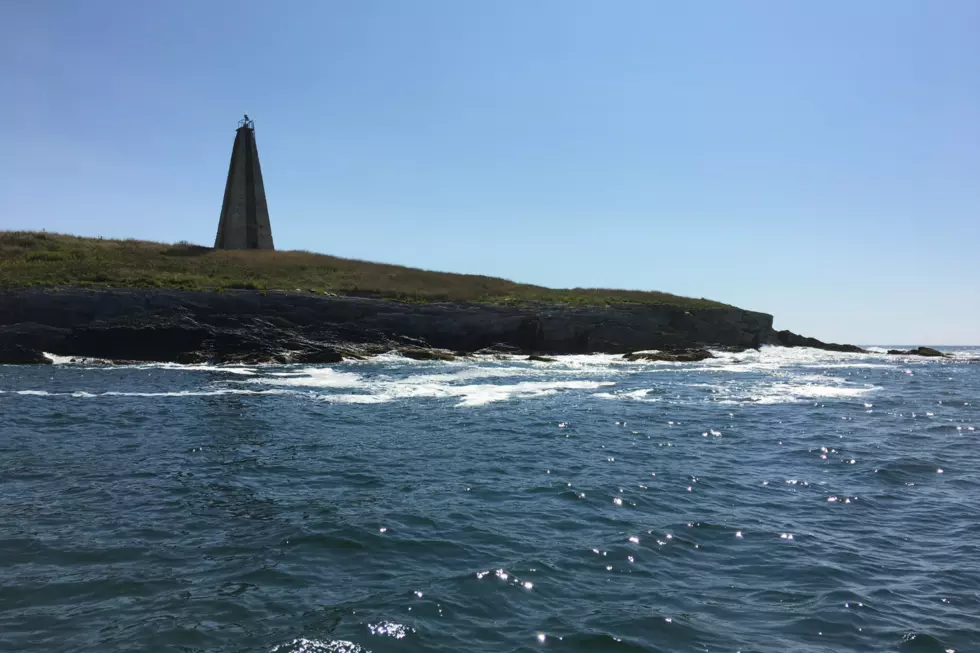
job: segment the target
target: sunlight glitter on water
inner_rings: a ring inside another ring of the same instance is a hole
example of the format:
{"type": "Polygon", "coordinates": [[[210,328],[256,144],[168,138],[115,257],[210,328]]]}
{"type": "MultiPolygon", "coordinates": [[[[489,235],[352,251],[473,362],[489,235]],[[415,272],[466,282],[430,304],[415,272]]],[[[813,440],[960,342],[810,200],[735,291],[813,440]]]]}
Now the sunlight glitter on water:
{"type": "Polygon", "coordinates": [[[374,624],[368,624],[369,632],[373,635],[391,637],[397,639],[404,639],[408,634],[416,632],[413,629],[401,624],[385,621],[374,624]]]}
{"type": "MultiPolygon", "coordinates": [[[[763,349],[695,364],[626,363],[611,357],[560,358],[557,363],[465,360],[443,363],[383,359],[330,366],[115,366],[65,362],[43,370],[0,368],[0,472],[11,488],[0,496],[0,540],[6,543],[0,581],[40,614],[71,602],[58,628],[82,650],[117,650],[121,631],[131,647],[323,653],[410,650],[518,650],[537,646],[566,650],[760,650],[826,651],[905,650],[897,624],[916,624],[921,650],[972,650],[980,604],[972,589],[980,585],[965,544],[975,533],[980,462],[972,443],[980,422],[978,366],[958,361],[763,349]],[[139,613],[107,609],[97,592],[139,605],[139,613]],[[146,580],[130,586],[126,573],[136,559],[146,580]],[[793,607],[798,596],[810,596],[806,620],[793,607]],[[228,633],[224,649],[206,639],[219,630],[228,633]],[[668,631],[651,629],[650,615],[659,615],[668,631]],[[29,567],[40,551],[52,562],[29,567]],[[207,611],[213,599],[228,612],[207,611]],[[64,580],[78,578],[77,593],[64,580]]],[[[19,652],[45,651],[14,616],[24,611],[0,595],[0,630],[19,652]]]]}

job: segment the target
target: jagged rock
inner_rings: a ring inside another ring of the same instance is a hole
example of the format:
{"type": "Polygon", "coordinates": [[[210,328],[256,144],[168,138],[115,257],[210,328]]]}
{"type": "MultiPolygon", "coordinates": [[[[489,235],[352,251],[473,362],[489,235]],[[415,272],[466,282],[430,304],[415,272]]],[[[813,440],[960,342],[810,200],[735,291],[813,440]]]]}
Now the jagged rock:
{"type": "Polygon", "coordinates": [[[264,352],[247,351],[249,352],[241,352],[223,353],[212,359],[214,363],[240,365],[255,365],[271,363],[285,363],[290,362],[285,357],[264,352]]]}
{"type": "Polygon", "coordinates": [[[527,358],[528,361],[535,362],[544,362],[548,363],[557,362],[557,359],[549,357],[536,355],[529,355],[527,358]]]}
{"type": "Polygon", "coordinates": [[[198,351],[191,351],[189,352],[184,352],[178,355],[175,362],[182,364],[202,364],[206,363],[210,360],[210,356],[207,353],[198,351]]]}
{"type": "Polygon", "coordinates": [[[132,323],[98,324],[80,326],[70,331],[63,344],[64,349],[70,354],[109,359],[124,359],[163,362],[175,362],[180,356],[205,349],[205,342],[214,335],[210,330],[190,321],[172,320],[168,323],[164,321],[149,320],[132,323]]]}
{"type": "Polygon", "coordinates": [[[637,352],[624,354],[623,359],[633,362],[640,361],[692,362],[695,362],[715,357],[712,353],[705,349],[688,349],[684,350],[665,351],[647,352],[637,352]]]}
{"type": "Polygon", "coordinates": [[[730,353],[741,353],[747,351],[751,349],[758,350],[759,346],[750,347],[746,346],[736,346],[716,345],[712,344],[711,347],[712,350],[730,353]]]}
{"type": "Polygon", "coordinates": [[[825,343],[815,338],[805,337],[791,332],[787,330],[773,332],[770,344],[788,347],[808,347],[831,351],[835,351],[847,353],[869,353],[858,346],[833,343],[825,343]]]}
{"type": "Polygon", "coordinates": [[[320,349],[318,350],[301,352],[293,357],[293,361],[298,363],[321,364],[337,363],[342,361],[344,357],[341,353],[333,349],[320,349]]]}
{"type": "Polygon", "coordinates": [[[925,347],[918,347],[918,348],[907,350],[888,350],[887,354],[894,355],[914,355],[928,357],[948,357],[943,353],[933,348],[925,347]]]}
{"type": "Polygon", "coordinates": [[[22,365],[37,364],[52,364],[52,360],[46,357],[41,351],[19,345],[13,344],[4,345],[0,342],[0,364],[22,365]]]}
{"type": "Polygon", "coordinates": [[[492,356],[496,358],[501,359],[511,356],[521,355],[521,351],[519,347],[498,343],[492,345],[472,352],[477,355],[481,355],[492,356]]]}
{"type": "Polygon", "coordinates": [[[431,360],[452,361],[456,359],[455,355],[449,351],[437,349],[409,348],[401,348],[396,351],[403,356],[415,360],[431,360]]]}
{"type": "Polygon", "coordinates": [[[374,354],[368,354],[356,351],[345,349],[341,349],[337,351],[341,355],[342,361],[343,359],[352,360],[366,360],[369,356],[374,354]]]}

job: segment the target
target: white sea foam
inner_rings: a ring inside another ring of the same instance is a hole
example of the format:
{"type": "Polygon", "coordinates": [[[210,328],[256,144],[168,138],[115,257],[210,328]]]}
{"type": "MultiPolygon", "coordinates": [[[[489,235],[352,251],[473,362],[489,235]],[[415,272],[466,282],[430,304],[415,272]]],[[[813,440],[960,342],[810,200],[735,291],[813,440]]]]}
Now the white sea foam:
{"type": "Polygon", "coordinates": [[[980,348],[971,348],[967,349],[961,349],[950,351],[944,351],[947,355],[955,359],[980,359],[980,348]]]}
{"type": "Polygon", "coordinates": [[[319,367],[310,367],[286,373],[272,373],[267,376],[248,379],[249,383],[295,387],[324,388],[355,388],[363,385],[362,376],[354,373],[337,371],[331,368],[319,367]]]}
{"type": "Polygon", "coordinates": [[[852,387],[832,386],[812,384],[799,385],[791,384],[774,384],[770,387],[772,392],[789,394],[799,397],[809,398],[822,397],[857,397],[879,389],[879,387],[870,386],[862,387],[852,387]]]}
{"type": "Polygon", "coordinates": [[[547,396],[565,389],[594,389],[615,384],[612,382],[574,381],[562,382],[525,382],[509,385],[497,385],[485,384],[465,386],[449,387],[462,399],[456,406],[477,406],[499,401],[508,400],[514,398],[527,398],[547,396]]]}
{"type": "Polygon", "coordinates": [[[527,367],[508,366],[474,365],[453,372],[418,375],[411,377],[416,381],[422,383],[430,382],[435,383],[461,381],[490,378],[525,377],[536,373],[527,367]]]}
{"type": "Polygon", "coordinates": [[[884,355],[860,354],[828,351],[803,347],[793,348],[766,346],[758,350],[748,350],[736,353],[719,351],[713,352],[716,357],[702,362],[703,369],[735,372],[756,371],[773,371],[788,367],[805,367],[819,369],[850,368],[880,368],[893,366],[884,355]]]}
{"type": "Polygon", "coordinates": [[[845,383],[848,379],[841,377],[835,377],[826,375],[814,374],[797,374],[777,373],[777,375],[791,377],[794,382],[799,383],[813,383],[817,384],[838,383],[845,383]]]}
{"type": "Polygon", "coordinates": [[[364,394],[329,394],[325,395],[319,395],[316,399],[330,403],[351,404],[374,404],[385,403],[392,400],[392,398],[380,395],[364,394]]]}
{"type": "Polygon", "coordinates": [[[177,367],[177,369],[191,371],[219,372],[232,374],[249,376],[256,374],[256,370],[244,367],[228,366],[202,365],[187,365],[177,367]]]}
{"type": "Polygon", "coordinates": [[[98,359],[83,358],[67,356],[61,356],[47,352],[42,352],[43,356],[50,360],[54,365],[62,365],[89,362],[87,363],[98,362],[105,362],[98,359]]]}
{"type": "Polygon", "coordinates": [[[526,381],[513,384],[478,384],[460,385],[426,382],[419,383],[415,378],[411,378],[400,380],[366,381],[359,387],[367,392],[363,394],[324,394],[317,397],[323,401],[334,403],[369,404],[384,403],[402,399],[425,398],[457,398],[457,407],[470,407],[514,399],[536,398],[555,394],[562,390],[588,390],[615,384],[611,382],[581,381],[526,381]]]}
{"type": "Polygon", "coordinates": [[[860,397],[881,389],[876,386],[833,385],[822,385],[811,383],[758,383],[746,388],[735,390],[722,398],[719,403],[734,404],[750,403],[765,404],[791,403],[823,398],[841,398],[860,397]]]}
{"type": "Polygon", "coordinates": [[[100,396],[143,397],[193,397],[210,396],[233,395],[265,395],[288,394],[287,392],[274,390],[249,390],[234,388],[222,388],[212,390],[192,391],[156,392],[117,392],[113,391],[102,393],[100,396]]]}
{"type": "Polygon", "coordinates": [[[478,406],[512,399],[542,397],[564,390],[589,390],[615,384],[610,381],[580,380],[535,380],[506,384],[484,383],[459,383],[472,380],[529,376],[529,369],[509,366],[500,367],[469,364],[451,372],[431,374],[418,374],[400,378],[389,374],[367,375],[321,367],[310,367],[286,373],[275,373],[248,379],[243,383],[330,390],[335,389],[355,390],[359,392],[341,394],[325,393],[318,396],[320,400],[333,403],[362,404],[383,403],[400,399],[423,398],[458,398],[458,406],[478,406]]]}
{"type": "Polygon", "coordinates": [[[661,401],[661,397],[648,397],[649,393],[654,389],[640,389],[638,390],[615,392],[605,392],[595,393],[593,396],[604,399],[623,400],[629,400],[647,402],[657,402],[661,401]]]}
{"type": "MultiPolygon", "coordinates": [[[[414,374],[412,378],[420,382],[449,382],[501,378],[545,378],[573,376],[595,376],[605,374],[612,370],[623,372],[622,366],[613,367],[615,357],[602,355],[592,356],[558,356],[555,363],[530,362],[516,357],[505,362],[493,359],[482,361],[426,362],[423,368],[431,373],[414,374]]],[[[411,361],[412,366],[392,366],[396,369],[419,369],[419,361],[411,361]]]]}
{"type": "MultiPolygon", "coordinates": [[[[532,399],[562,392],[582,392],[597,399],[643,402],[678,402],[693,394],[693,400],[732,403],[779,403],[855,397],[875,392],[878,388],[849,381],[852,377],[831,375],[824,370],[851,367],[896,368],[895,358],[882,353],[852,354],[801,348],[764,347],[760,351],[716,352],[716,358],[696,363],[631,363],[616,355],[557,356],[553,363],[527,361],[525,357],[482,357],[452,361],[416,361],[392,354],[334,366],[224,366],[163,363],[97,367],[81,369],[156,369],[226,373],[240,378],[218,377],[205,388],[157,392],[115,391],[96,393],[88,388],[55,394],[44,390],[7,391],[21,394],[43,396],[51,394],[81,398],[122,396],[154,398],[232,395],[293,394],[336,404],[375,404],[420,398],[455,399],[459,407],[471,407],[511,400],[532,399]],[[605,390],[620,381],[655,374],[644,389],[605,390]],[[652,380],[667,372],[662,385],[652,380]]],[[[64,364],[70,359],[61,357],[57,363],[64,364]]]]}
{"type": "Polygon", "coordinates": [[[275,389],[255,390],[236,388],[218,388],[220,389],[202,390],[190,390],[166,392],[117,392],[113,391],[102,393],[100,396],[143,397],[196,397],[211,396],[234,395],[270,395],[299,394],[299,393],[275,389]]]}
{"type": "Polygon", "coordinates": [[[68,365],[80,367],[89,370],[122,370],[145,369],[169,369],[185,371],[221,372],[230,374],[245,375],[255,375],[257,370],[247,367],[236,365],[183,364],[166,362],[139,362],[128,364],[117,364],[108,359],[74,356],[62,356],[47,352],[41,352],[55,365],[68,365]]]}
{"type": "Polygon", "coordinates": [[[294,391],[276,389],[256,390],[236,388],[216,388],[218,389],[148,392],[108,391],[100,393],[92,393],[87,391],[79,390],[68,392],[52,392],[41,390],[29,390],[13,391],[13,394],[28,396],[72,397],[77,398],[120,397],[163,398],[197,397],[229,395],[267,395],[300,394],[294,391]]]}

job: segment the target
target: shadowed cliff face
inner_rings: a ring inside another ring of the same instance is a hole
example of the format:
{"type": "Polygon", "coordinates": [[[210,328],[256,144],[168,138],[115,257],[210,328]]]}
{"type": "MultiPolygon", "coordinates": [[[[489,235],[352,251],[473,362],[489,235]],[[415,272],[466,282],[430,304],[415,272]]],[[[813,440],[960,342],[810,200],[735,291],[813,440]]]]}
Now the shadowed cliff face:
{"type": "MultiPolygon", "coordinates": [[[[557,354],[622,353],[645,349],[669,349],[710,346],[732,348],[758,347],[763,344],[794,344],[773,332],[771,315],[732,308],[685,309],[680,307],[630,305],[575,307],[553,304],[506,306],[459,303],[409,304],[383,300],[293,293],[150,291],[116,289],[98,290],[68,289],[24,289],[0,291],[0,362],[36,362],[38,352],[113,359],[190,362],[212,360],[287,360],[328,362],[339,359],[342,353],[374,353],[403,347],[440,348],[464,353],[488,349],[557,354]]],[[[820,342],[805,338],[807,347],[820,342]]]]}

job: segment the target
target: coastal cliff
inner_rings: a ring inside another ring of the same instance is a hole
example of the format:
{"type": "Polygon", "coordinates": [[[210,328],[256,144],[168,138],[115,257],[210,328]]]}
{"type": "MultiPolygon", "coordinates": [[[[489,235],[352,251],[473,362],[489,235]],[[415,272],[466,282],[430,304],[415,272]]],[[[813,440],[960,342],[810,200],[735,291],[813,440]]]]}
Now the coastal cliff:
{"type": "Polygon", "coordinates": [[[462,354],[485,351],[537,354],[625,353],[650,349],[682,349],[696,347],[743,349],[764,345],[809,346],[860,352],[856,347],[833,345],[772,329],[772,315],[729,307],[688,308],[668,305],[623,304],[580,306],[541,302],[509,306],[466,302],[408,303],[390,300],[298,292],[139,290],[137,289],[23,288],[0,290],[0,363],[44,362],[42,351],[65,356],[164,362],[325,362],[395,350],[425,358],[440,350],[462,354]]]}
{"type": "Polygon", "coordinates": [[[418,358],[446,358],[479,351],[535,355],[560,354],[625,353],[654,349],[674,352],[678,361],[705,355],[686,350],[710,348],[745,349],[768,344],[859,351],[852,347],[833,345],[772,328],[772,316],[701,298],[684,297],[662,292],[600,289],[552,289],[490,277],[437,272],[297,251],[229,251],[191,245],[86,238],[39,232],[0,232],[0,363],[45,363],[44,353],[102,359],[171,362],[331,362],[390,351],[418,358]]]}

